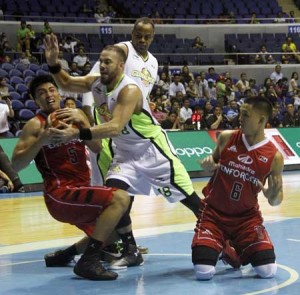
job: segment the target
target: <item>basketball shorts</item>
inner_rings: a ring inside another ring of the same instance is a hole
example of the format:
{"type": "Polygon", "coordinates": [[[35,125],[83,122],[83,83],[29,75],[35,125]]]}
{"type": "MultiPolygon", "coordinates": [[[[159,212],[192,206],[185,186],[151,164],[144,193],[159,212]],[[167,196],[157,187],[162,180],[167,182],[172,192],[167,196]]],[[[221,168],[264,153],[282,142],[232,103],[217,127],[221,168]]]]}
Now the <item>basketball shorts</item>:
{"type": "Polygon", "coordinates": [[[163,134],[159,138],[155,139],[155,144],[152,143],[147,146],[143,152],[139,154],[133,147],[133,150],[128,152],[116,150],[114,157],[107,175],[107,179],[118,179],[128,184],[129,186],[128,193],[134,195],[150,195],[152,189],[156,195],[162,195],[171,203],[177,202],[186,198],[194,192],[193,186],[189,176],[185,168],[175,153],[167,138],[163,134]]]}
{"type": "Polygon", "coordinates": [[[76,187],[66,186],[44,192],[45,203],[49,212],[53,218],[61,222],[68,223],[76,226],[85,232],[89,236],[93,233],[96,220],[104,209],[109,205],[112,199],[114,188],[104,187],[76,187]]]}

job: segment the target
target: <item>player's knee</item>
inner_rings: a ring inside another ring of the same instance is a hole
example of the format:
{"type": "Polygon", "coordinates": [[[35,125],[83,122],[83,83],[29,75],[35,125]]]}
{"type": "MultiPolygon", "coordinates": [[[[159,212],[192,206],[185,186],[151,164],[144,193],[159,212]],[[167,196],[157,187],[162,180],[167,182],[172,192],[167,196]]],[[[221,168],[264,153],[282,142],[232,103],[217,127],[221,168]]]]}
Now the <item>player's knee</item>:
{"type": "Polygon", "coordinates": [[[128,209],[130,202],[130,197],[126,191],[118,189],[119,190],[114,191],[113,193],[112,204],[115,205],[122,207],[122,209],[124,212],[128,209]]]}
{"type": "Polygon", "coordinates": [[[211,265],[200,264],[196,264],[195,266],[194,264],[194,269],[197,280],[208,280],[212,279],[212,278],[216,272],[215,267],[211,265]]]}
{"type": "Polygon", "coordinates": [[[218,260],[219,253],[216,250],[206,246],[194,246],[192,249],[192,261],[194,265],[199,264],[215,266],[218,260]]]}
{"type": "Polygon", "coordinates": [[[276,274],[277,270],[277,266],[276,263],[272,263],[270,264],[262,265],[254,267],[254,269],[257,274],[260,278],[273,278],[276,274]]]}

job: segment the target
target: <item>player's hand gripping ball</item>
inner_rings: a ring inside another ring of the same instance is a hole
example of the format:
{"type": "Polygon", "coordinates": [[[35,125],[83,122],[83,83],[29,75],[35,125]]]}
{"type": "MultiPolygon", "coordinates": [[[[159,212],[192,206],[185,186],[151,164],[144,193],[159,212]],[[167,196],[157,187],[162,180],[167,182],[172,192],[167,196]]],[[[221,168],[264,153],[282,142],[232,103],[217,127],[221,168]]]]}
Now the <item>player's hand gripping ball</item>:
{"type": "MultiPolygon", "coordinates": [[[[55,111],[48,115],[47,122],[47,127],[53,128],[64,129],[67,127],[65,122],[61,120],[57,119],[55,111]]],[[[78,126],[77,125],[73,123],[71,124],[70,123],[67,125],[70,125],[74,128],[78,128],[78,126]]]]}

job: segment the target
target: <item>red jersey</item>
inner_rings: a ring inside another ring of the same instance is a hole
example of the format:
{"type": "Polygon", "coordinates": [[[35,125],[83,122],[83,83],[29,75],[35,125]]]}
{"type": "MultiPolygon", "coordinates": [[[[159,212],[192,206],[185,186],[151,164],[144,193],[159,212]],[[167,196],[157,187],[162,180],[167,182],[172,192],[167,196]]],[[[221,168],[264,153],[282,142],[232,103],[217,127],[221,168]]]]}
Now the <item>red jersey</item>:
{"type": "MultiPolygon", "coordinates": [[[[85,145],[79,140],[73,140],[73,141],[61,144],[53,144],[41,147],[42,148],[35,158],[36,165],[44,180],[44,190],[47,191],[56,188],[68,186],[90,186],[90,177],[85,150],[85,145]]],[[[45,125],[47,115],[41,113],[36,116],[40,121],[42,125],[45,125]]]]}
{"type": "Polygon", "coordinates": [[[252,209],[259,209],[257,198],[260,189],[258,185],[258,180],[264,183],[270,172],[271,165],[278,148],[267,138],[253,146],[249,146],[245,137],[241,131],[235,131],[232,135],[220,155],[220,166],[216,171],[203,191],[205,197],[205,202],[218,211],[228,215],[241,215],[252,209]]]}

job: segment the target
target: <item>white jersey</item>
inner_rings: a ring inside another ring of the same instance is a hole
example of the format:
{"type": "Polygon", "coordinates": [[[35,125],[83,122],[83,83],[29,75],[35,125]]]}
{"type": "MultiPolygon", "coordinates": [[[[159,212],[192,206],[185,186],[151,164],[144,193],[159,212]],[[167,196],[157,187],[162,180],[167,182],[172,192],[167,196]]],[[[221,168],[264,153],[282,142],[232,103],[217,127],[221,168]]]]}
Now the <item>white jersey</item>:
{"type": "MultiPolygon", "coordinates": [[[[156,120],[152,117],[147,100],[143,97],[143,106],[140,114],[133,114],[130,120],[126,125],[119,136],[113,138],[114,147],[118,152],[133,153],[142,153],[149,147],[151,139],[155,138],[162,133],[161,127],[157,124],[156,120]]],[[[96,107],[102,122],[108,122],[111,118],[111,114],[117,102],[119,93],[123,88],[129,84],[138,85],[135,81],[126,75],[124,75],[115,89],[107,94],[106,90],[106,86],[102,84],[100,78],[95,81],[92,86],[92,91],[94,98],[96,107]]]]}

